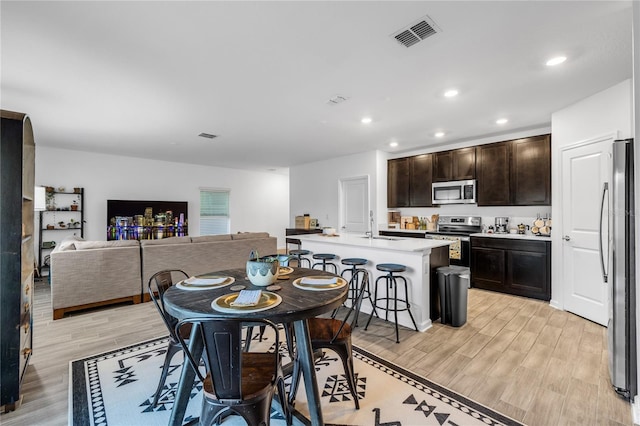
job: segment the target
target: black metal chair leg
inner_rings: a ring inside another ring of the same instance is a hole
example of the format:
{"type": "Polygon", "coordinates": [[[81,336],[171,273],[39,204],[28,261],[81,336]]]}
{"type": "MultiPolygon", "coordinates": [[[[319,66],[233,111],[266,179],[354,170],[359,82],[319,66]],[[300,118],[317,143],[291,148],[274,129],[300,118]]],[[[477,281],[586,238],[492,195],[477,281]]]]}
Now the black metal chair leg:
{"type": "Polygon", "coordinates": [[[175,354],[181,351],[181,347],[176,344],[169,342],[162,369],[161,377],[158,384],[157,390],[156,390],[152,404],[152,407],[156,407],[163,388],[165,384],[168,373],[169,368],[172,359],[175,354]]]}

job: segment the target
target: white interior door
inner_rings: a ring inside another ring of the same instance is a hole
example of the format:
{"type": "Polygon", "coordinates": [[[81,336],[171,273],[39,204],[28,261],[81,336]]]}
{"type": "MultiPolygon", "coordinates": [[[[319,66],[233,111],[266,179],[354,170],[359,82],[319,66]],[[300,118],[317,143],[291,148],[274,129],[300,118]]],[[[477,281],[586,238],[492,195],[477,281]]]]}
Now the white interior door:
{"type": "MultiPolygon", "coordinates": [[[[609,182],[611,173],[611,149],[614,138],[611,136],[577,144],[562,151],[562,258],[564,298],[564,306],[566,310],[605,326],[607,322],[608,290],[602,274],[599,248],[600,244],[601,206],[604,182],[609,182]]],[[[604,218],[602,224],[605,230],[608,218],[607,203],[605,202],[604,218]]],[[[608,235],[603,240],[605,253],[608,235]]]]}
{"type": "Polygon", "coordinates": [[[340,232],[355,233],[363,233],[369,230],[369,180],[367,175],[363,177],[345,178],[340,180],[340,222],[340,232]]]}

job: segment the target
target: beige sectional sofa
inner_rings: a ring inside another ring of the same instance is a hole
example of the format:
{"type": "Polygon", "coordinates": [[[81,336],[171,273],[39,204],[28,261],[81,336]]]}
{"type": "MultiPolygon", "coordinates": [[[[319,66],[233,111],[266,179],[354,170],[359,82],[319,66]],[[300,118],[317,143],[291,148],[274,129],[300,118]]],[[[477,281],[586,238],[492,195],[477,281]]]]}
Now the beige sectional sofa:
{"type": "Polygon", "coordinates": [[[86,241],[70,239],[64,241],[51,252],[51,299],[54,319],[61,319],[66,312],[95,307],[106,304],[130,301],[139,304],[141,300],[140,283],[141,266],[140,257],[140,245],[138,241],[86,241]]]}
{"type": "Polygon", "coordinates": [[[251,250],[257,250],[260,255],[276,254],[277,250],[277,238],[270,237],[268,233],[241,233],[236,234],[190,237],[178,237],[156,240],[145,240],[141,242],[142,258],[142,278],[143,292],[145,300],[149,300],[147,287],[150,277],[155,273],[164,269],[181,269],[190,275],[196,275],[208,272],[236,268],[244,268],[249,257],[251,250]]]}
{"type": "Polygon", "coordinates": [[[218,270],[244,267],[251,250],[258,250],[261,256],[277,253],[277,239],[266,233],[240,233],[235,234],[195,237],[175,237],[157,240],[129,241],[85,241],[74,239],[64,240],[51,254],[51,270],[52,304],[54,320],[61,318],[68,312],[109,304],[130,301],[137,304],[144,300],[148,300],[147,287],[148,280],[154,273],[164,269],[183,269],[189,276],[218,270]]]}

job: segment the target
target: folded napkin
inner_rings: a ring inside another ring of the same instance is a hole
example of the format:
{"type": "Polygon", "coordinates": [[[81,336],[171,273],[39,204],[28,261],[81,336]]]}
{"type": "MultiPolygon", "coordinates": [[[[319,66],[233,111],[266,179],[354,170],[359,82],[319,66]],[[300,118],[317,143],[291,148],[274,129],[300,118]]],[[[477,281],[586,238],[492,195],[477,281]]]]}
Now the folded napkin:
{"type": "Polygon", "coordinates": [[[230,303],[230,306],[238,307],[253,306],[257,305],[260,299],[262,290],[241,290],[238,296],[234,301],[230,303]]]}
{"type": "Polygon", "coordinates": [[[303,277],[300,282],[303,284],[314,285],[323,285],[336,284],[337,282],[337,277],[327,278],[315,278],[303,277]]]}
{"type": "Polygon", "coordinates": [[[221,284],[227,280],[227,278],[225,277],[213,278],[201,278],[191,277],[187,279],[184,282],[190,285],[212,285],[221,284]]]}

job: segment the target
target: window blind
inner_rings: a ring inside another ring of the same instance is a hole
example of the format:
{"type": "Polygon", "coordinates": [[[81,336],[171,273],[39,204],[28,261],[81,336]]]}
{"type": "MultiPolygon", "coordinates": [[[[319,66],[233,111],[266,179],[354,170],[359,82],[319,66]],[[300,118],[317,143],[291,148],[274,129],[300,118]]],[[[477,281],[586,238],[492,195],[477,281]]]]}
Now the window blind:
{"type": "Polygon", "coordinates": [[[226,234],[230,233],[229,200],[229,191],[213,190],[200,190],[200,235],[211,235],[226,234]]]}

